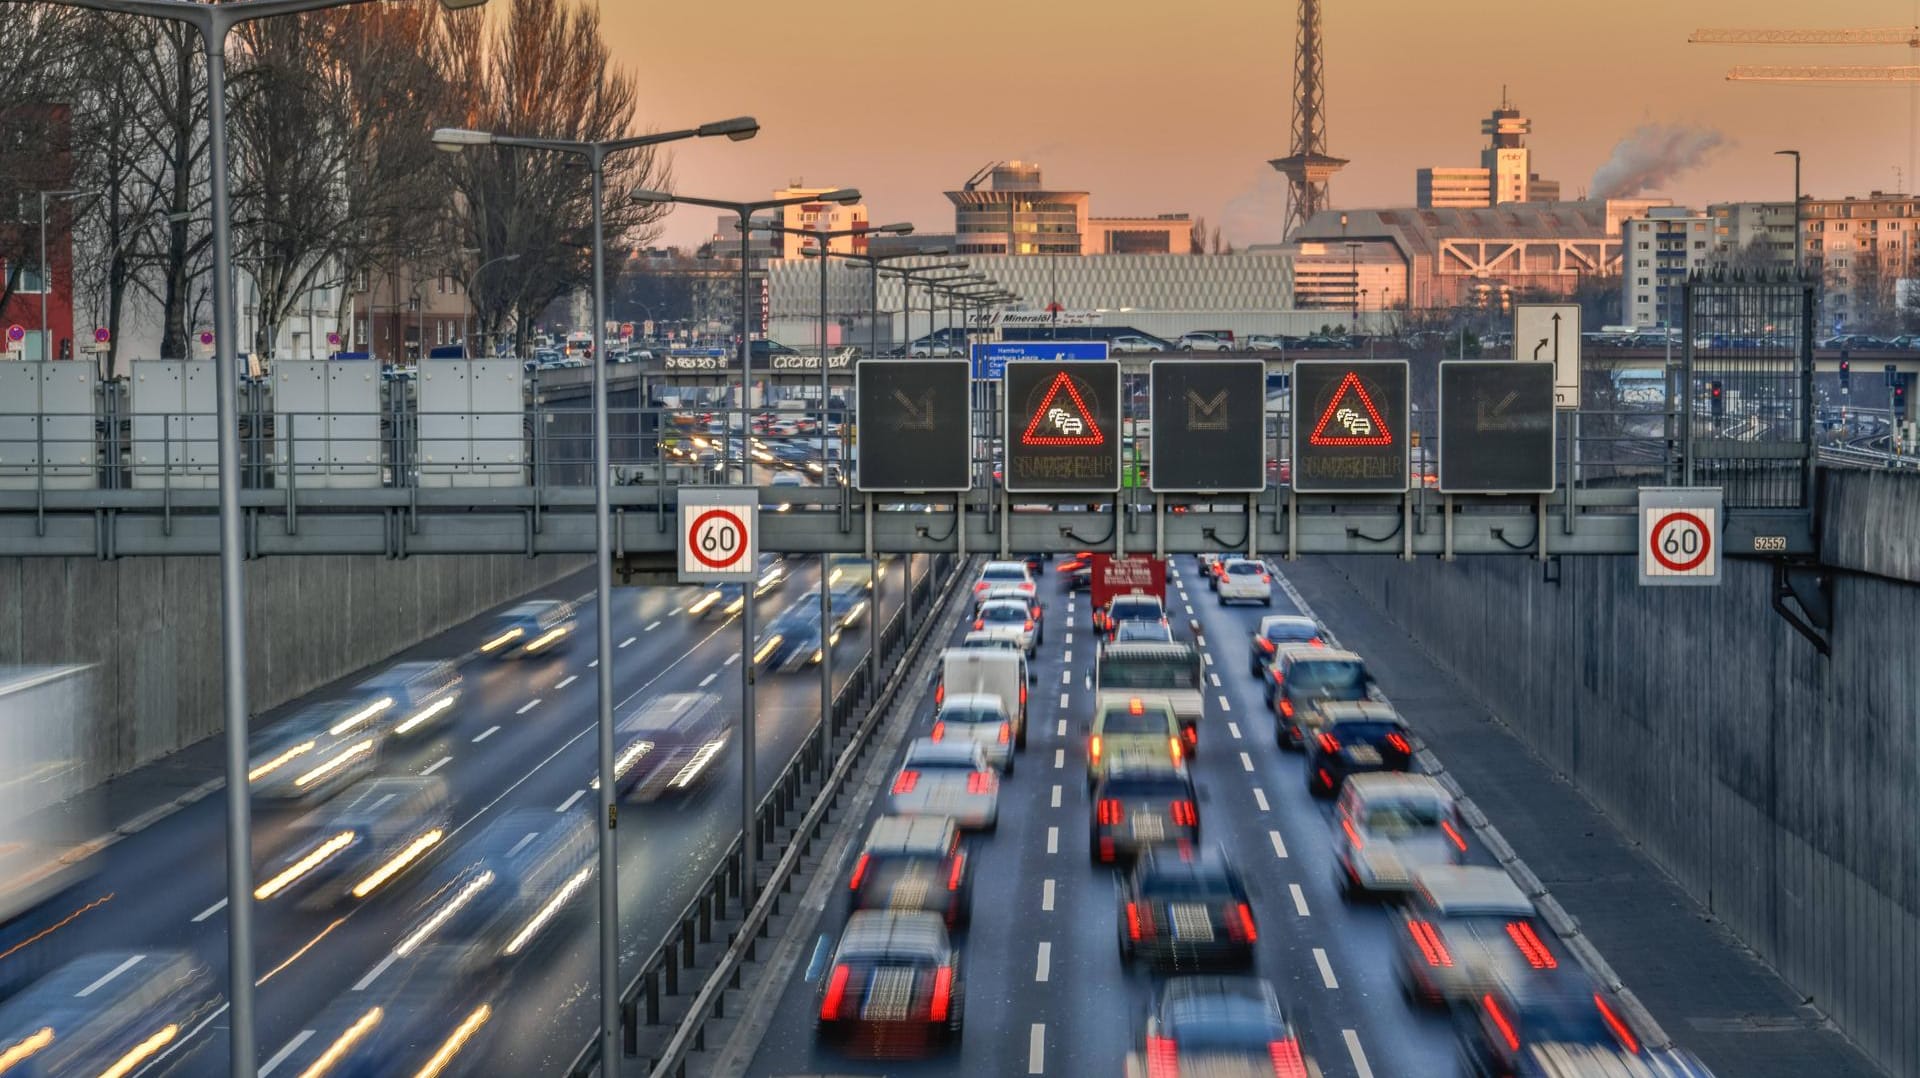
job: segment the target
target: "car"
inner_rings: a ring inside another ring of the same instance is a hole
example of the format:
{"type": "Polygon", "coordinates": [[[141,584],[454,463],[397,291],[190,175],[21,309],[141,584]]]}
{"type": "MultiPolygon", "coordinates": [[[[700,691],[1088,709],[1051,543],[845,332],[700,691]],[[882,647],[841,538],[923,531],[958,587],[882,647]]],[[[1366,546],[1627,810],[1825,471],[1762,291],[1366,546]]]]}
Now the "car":
{"type": "MultiPolygon", "coordinates": [[[[1600,985],[1584,974],[1507,983],[1482,994],[1457,1014],[1462,1073],[1479,1078],[1515,1078],[1567,1074],[1569,1070],[1558,1066],[1558,1060],[1572,1061],[1575,1074],[1635,1074],[1635,1070],[1595,1070],[1588,1065],[1600,1059],[1616,1063],[1623,1056],[1641,1064],[1647,1057],[1640,1039],[1600,985]]],[[[1638,1074],[1660,1073],[1642,1066],[1638,1074]]]]}
{"type": "Polygon", "coordinates": [[[1164,697],[1134,696],[1124,701],[1104,695],[1089,722],[1086,752],[1086,785],[1091,790],[1104,775],[1109,765],[1121,760],[1123,767],[1141,757],[1181,764],[1185,756],[1181,727],[1171,704],[1164,697]]]}
{"type": "Polygon", "coordinates": [[[223,1012],[219,980],[206,962],[181,942],[174,948],[95,952],[71,958],[0,1004],[0,1072],[12,1078],[57,1078],[68,1075],[117,1076],[143,1071],[154,1055],[176,1040],[181,1041],[223,1012]]]}
{"type": "Polygon", "coordinates": [[[1275,1075],[1279,1078],[1302,1078],[1322,1072],[1305,1053],[1297,1029],[1285,1012],[1270,981],[1252,976],[1193,975],[1170,978],[1159,988],[1145,1024],[1137,1052],[1130,1053],[1125,1067],[1129,1078],[1158,1078],[1183,1074],[1275,1075]]]}
{"type": "Polygon", "coordinates": [[[1465,1003],[1512,977],[1579,966],[1566,956],[1557,936],[1506,871],[1498,867],[1439,865],[1417,870],[1409,906],[1395,915],[1396,974],[1404,996],[1426,1004],[1465,1003]]]}
{"type": "Polygon", "coordinates": [[[981,747],[989,763],[1003,774],[1010,774],[1014,771],[1013,723],[999,698],[990,693],[956,693],[945,697],[938,710],[929,736],[936,741],[953,740],[972,741],[981,747]]]}
{"type": "Polygon", "coordinates": [[[1023,561],[1030,575],[1037,579],[1039,574],[1043,572],[1045,563],[1052,558],[1050,553],[1039,552],[1022,554],[1019,560],[1023,561]]]}
{"type": "Polygon", "coordinates": [[[1027,598],[1033,599],[1037,589],[1025,563],[1021,561],[989,561],[982,568],[973,589],[976,594],[998,585],[1014,586],[1024,592],[1027,598]]]}
{"type": "Polygon", "coordinates": [[[838,645],[841,631],[836,627],[823,634],[820,606],[817,596],[813,602],[795,602],[769,623],[752,657],[754,663],[771,671],[797,672],[822,662],[826,648],[838,645]]]}
{"type": "Polygon", "coordinates": [[[461,694],[462,678],[455,663],[447,660],[415,660],[397,663],[360,683],[355,691],[369,709],[385,723],[388,734],[402,736],[429,731],[453,709],[461,694]]]}
{"type": "Polygon", "coordinates": [[[1112,643],[1174,643],[1171,627],[1161,623],[1136,621],[1124,621],[1117,626],[1112,636],[1112,643]]]}
{"type": "Polygon", "coordinates": [[[1110,354],[1135,354],[1164,353],[1168,349],[1164,343],[1147,337],[1136,335],[1119,335],[1108,341],[1110,354]]]}
{"type": "MultiPolygon", "coordinates": [[[[616,798],[645,803],[697,789],[716,772],[712,765],[731,743],[734,724],[717,694],[685,692],[646,697],[616,715],[614,769],[616,798]]],[[[598,790],[598,775],[590,780],[591,788],[598,790]]]]}
{"type": "Polygon", "coordinates": [[[1213,351],[1224,352],[1233,350],[1233,343],[1229,340],[1204,331],[1197,331],[1184,334],[1176,341],[1176,347],[1182,351],[1213,351]]]}
{"type": "Polygon", "coordinates": [[[1341,793],[1331,826],[1340,889],[1345,898],[1408,892],[1413,888],[1414,872],[1426,866],[1461,864],[1467,849],[1452,796],[1432,776],[1397,773],[1376,773],[1352,776],[1341,793]]]}
{"type": "Polygon", "coordinates": [[[1127,863],[1148,847],[1163,844],[1193,844],[1199,840],[1198,804],[1187,768],[1159,757],[1111,761],[1090,799],[1090,858],[1097,864],[1127,863]]]}
{"type": "Polygon", "coordinates": [[[924,737],[911,741],[904,760],[889,787],[887,797],[887,812],[897,815],[949,815],[964,830],[994,831],[997,826],[1000,781],[981,746],[970,740],[940,740],[924,737]]]}
{"type": "Polygon", "coordinates": [[[379,777],[362,782],[322,809],[297,821],[285,850],[256,871],[255,902],[325,909],[346,901],[360,902],[378,895],[403,874],[420,870],[440,851],[451,828],[446,782],[438,777],[379,777]]]}
{"type": "Polygon", "coordinates": [[[1272,578],[1267,566],[1259,561],[1235,558],[1227,560],[1215,588],[1222,604],[1239,601],[1256,602],[1269,607],[1272,603],[1272,578]]]}
{"type": "Polygon", "coordinates": [[[969,649],[1006,649],[1025,653],[1021,633],[1005,629],[995,629],[969,631],[962,639],[958,647],[969,649]]]}
{"type": "Polygon", "coordinates": [[[1164,606],[1158,597],[1146,594],[1130,593],[1114,597],[1103,609],[1096,609],[1092,616],[1092,625],[1096,631],[1105,634],[1110,642],[1118,625],[1127,621],[1141,621],[1164,625],[1168,624],[1164,606]]]}
{"type": "Polygon", "coordinates": [[[1302,750],[1308,728],[1318,723],[1315,705],[1328,701],[1346,701],[1370,699],[1373,691],[1373,680],[1360,656],[1350,651],[1296,644],[1277,647],[1270,680],[1265,689],[1276,718],[1276,742],[1284,750],[1302,750]]]}
{"type": "MultiPolygon", "coordinates": [[[[859,625],[867,612],[868,590],[859,585],[830,588],[830,609],[833,615],[837,632],[843,632],[859,625]]],[[[794,606],[810,606],[817,614],[821,603],[820,590],[816,587],[803,592],[795,601],[794,606]]]]}
{"type": "Polygon", "coordinates": [[[394,949],[403,959],[429,946],[456,947],[464,971],[479,976],[502,971],[566,938],[567,933],[555,930],[556,923],[587,906],[587,895],[597,867],[597,842],[591,812],[585,808],[558,814],[543,808],[512,810],[494,819],[477,835],[449,855],[426,890],[431,895],[394,949]]]}
{"type": "Polygon", "coordinates": [[[1175,713],[1188,758],[1197,755],[1198,727],[1204,715],[1203,658],[1198,648],[1185,643],[1114,642],[1101,646],[1096,656],[1094,683],[1096,712],[1116,701],[1124,705],[1135,696],[1164,701],[1175,713]]]}
{"type": "Polygon", "coordinates": [[[848,877],[851,910],[884,910],[938,914],[950,930],[961,928],[969,921],[972,886],[969,857],[962,844],[962,831],[951,818],[939,816],[881,816],[875,820],[848,877]]]}
{"type": "MultiPolygon", "coordinates": [[[[744,606],[744,585],[737,583],[720,583],[707,588],[687,606],[687,612],[698,618],[715,614],[730,616],[740,613],[744,606]]],[[[763,597],[782,585],[786,578],[785,566],[777,556],[762,556],[762,573],[754,585],[755,598],[763,597]]]]}
{"type": "Polygon", "coordinates": [[[1117,918],[1120,957],[1124,966],[1143,958],[1157,968],[1192,970],[1244,969],[1253,966],[1258,929],[1246,888],[1222,849],[1180,851],[1161,846],[1144,853],[1119,886],[1117,918]]]}
{"type": "Polygon", "coordinates": [[[285,802],[326,800],[377,770],[385,736],[385,728],[372,722],[364,706],[348,701],[327,701],[305,706],[256,736],[249,764],[249,787],[253,798],[285,802]]]}
{"type": "Polygon", "coordinates": [[[1269,334],[1252,334],[1247,337],[1245,341],[1246,348],[1251,351],[1284,351],[1287,343],[1285,337],[1269,334]]]}
{"type": "Polygon", "coordinates": [[[821,1043],[852,1053],[885,1057],[924,1054],[956,1047],[962,1036],[964,995],[960,952],[951,945],[945,924],[936,913],[864,910],[850,914],[828,969],[821,976],[815,1035],[821,1043]]]}
{"type": "Polygon", "coordinates": [[[572,601],[553,599],[523,601],[497,615],[490,637],[479,649],[482,654],[498,659],[529,657],[546,653],[562,644],[577,628],[577,607],[572,601]]]}
{"type": "Polygon", "coordinates": [[[1279,647],[1290,644],[1303,644],[1315,647],[1326,647],[1323,629],[1313,618],[1299,615],[1274,615],[1262,618],[1252,635],[1250,647],[1250,672],[1257,678],[1265,678],[1271,683],[1270,666],[1279,647]]]}
{"type": "Polygon", "coordinates": [[[1032,657],[1043,640],[1043,627],[1036,619],[1030,603],[1016,599],[990,601],[982,605],[976,613],[972,626],[975,631],[985,631],[991,627],[1011,632],[1018,629],[1023,647],[1028,656],[1032,657]]]}
{"type": "Polygon", "coordinates": [[[1365,701],[1331,702],[1317,705],[1321,721],[1314,736],[1305,743],[1307,786],[1312,797],[1333,797],[1351,775],[1378,772],[1407,772],[1413,766],[1414,738],[1404,721],[1390,705],[1379,701],[1365,701]]]}
{"type": "Polygon", "coordinates": [[[977,617],[979,609],[987,602],[1003,600],[1019,602],[1029,607],[1032,617],[1037,621],[1041,619],[1044,613],[1044,607],[1034,596],[1018,585],[1010,584],[994,584],[983,590],[976,590],[973,594],[973,608],[977,617]]]}

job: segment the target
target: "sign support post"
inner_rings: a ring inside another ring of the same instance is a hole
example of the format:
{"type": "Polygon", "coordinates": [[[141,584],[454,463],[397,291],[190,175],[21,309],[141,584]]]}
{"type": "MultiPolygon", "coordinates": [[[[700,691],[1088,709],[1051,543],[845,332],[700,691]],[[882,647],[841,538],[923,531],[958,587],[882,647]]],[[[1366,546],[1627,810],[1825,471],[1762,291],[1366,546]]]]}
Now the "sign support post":
{"type": "Polygon", "coordinates": [[[755,886],[759,839],[756,823],[757,789],[755,766],[755,684],[754,639],[755,589],[759,574],[757,535],[758,490],[753,487],[679,487],[678,492],[680,521],[679,578],[680,582],[738,582],[742,589],[741,635],[742,695],[741,719],[742,827],[740,895],[744,906],[749,902],[755,886]]]}

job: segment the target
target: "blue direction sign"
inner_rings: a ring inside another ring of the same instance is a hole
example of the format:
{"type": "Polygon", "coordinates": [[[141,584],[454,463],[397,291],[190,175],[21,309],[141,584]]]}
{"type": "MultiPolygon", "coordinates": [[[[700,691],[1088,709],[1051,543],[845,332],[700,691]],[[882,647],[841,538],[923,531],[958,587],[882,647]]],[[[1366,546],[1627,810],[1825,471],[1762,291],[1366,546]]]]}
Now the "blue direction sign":
{"type": "Polygon", "coordinates": [[[1005,376],[1006,363],[1010,360],[1064,360],[1103,361],[1109,359],[1109,345],[1103,341],[1037,341],[1033,342],[996,342],[971,345],[972,377],[978,380],[1002,380],[1005,376]]]}

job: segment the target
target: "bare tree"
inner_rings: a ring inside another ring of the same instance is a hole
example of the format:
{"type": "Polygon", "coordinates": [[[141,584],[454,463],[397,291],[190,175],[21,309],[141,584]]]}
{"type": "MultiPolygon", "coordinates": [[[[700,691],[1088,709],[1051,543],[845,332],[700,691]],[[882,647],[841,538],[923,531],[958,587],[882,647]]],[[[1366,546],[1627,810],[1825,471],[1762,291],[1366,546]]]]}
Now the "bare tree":
{"type": "Polygon", "coordinates": [[[1204,216],[1196,216],[1193,220],[1190,227],[1190,253],[1196,255],[1206,254],[1208,248],[1209,232],[1204,216]]]}
{"type": "Polygon", "coordinates": [[[70,108],[79,39],[76,28],[81,20],[74,11],[37,5],[23,9],[10,7],[0,23],[0,259],[8,269],[0,278],[0,307],[4,307],[23,283],[27,267],[38,267],[37,192],[68,185],[70,178],[70,108]]]}

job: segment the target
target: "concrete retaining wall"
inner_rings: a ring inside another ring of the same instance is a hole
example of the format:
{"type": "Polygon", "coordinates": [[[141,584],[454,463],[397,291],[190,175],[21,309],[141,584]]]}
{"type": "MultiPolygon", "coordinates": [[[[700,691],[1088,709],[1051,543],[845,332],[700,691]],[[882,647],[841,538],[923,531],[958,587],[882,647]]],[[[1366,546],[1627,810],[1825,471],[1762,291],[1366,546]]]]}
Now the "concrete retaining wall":
{"type": "Polygon", "coordinates": [[[1920,586],[1865,575],[1838,575],[1831,659],[1823,659],[1770,610],[1771,571],[1763,564],[1730,560],[1719,588],[1640,588],[1630,558],[1561,558],[1558,583],[1547,582],[1541,563],[1518,557],[1414,562],[1352,557],[1329,559],[1360,591],[1482,697],[1483,702],[1585,791],[1691,892],[1895,1075],[1920,1075],[1920,813],[1920,668],[1911,639],[1920,622],[1920,586]]]}
{"type": "MultiPolygon", "coordinates": [[[[220,732],[219,568],[212,558],[133,558],[107,562],[88,559],[0,558],[0,664],[99,663],[102,741],[91,754],[104,780],[220,732]]],[[[387,657],[476,614],[584,566],[581,558],[538,558],[501,555],[388,559],[363,556],[279,558],[247,562],[250,696],[258,713],[387,657]]]]}

